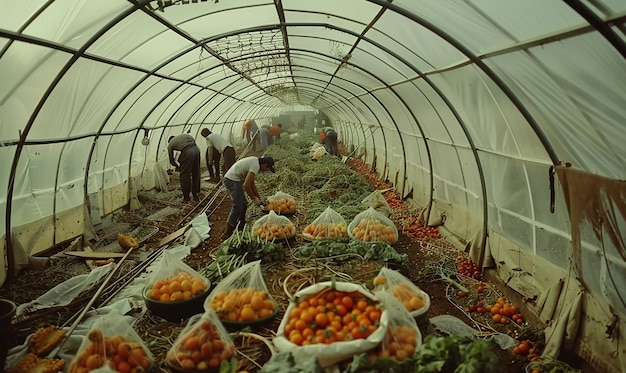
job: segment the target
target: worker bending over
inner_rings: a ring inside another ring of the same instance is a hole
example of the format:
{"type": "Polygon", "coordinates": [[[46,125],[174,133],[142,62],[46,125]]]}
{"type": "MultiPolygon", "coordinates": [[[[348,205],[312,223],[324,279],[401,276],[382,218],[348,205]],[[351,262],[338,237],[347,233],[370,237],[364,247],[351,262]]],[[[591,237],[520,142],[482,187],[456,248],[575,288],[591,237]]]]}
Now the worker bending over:
{"type": "Polygon", "coordinates": [[[184,201],[186,202],[190,201],[190,192],[192,193],[195,200],[199,201],[200,183],[200,151],[193,136],[184,133],[176,136],[170,136],[168,144],[168,152],[170,164],[180,171],[180,183],[184,201]],[[174,151],[179,151],[178,164],[174,158],[174,151]]]}
{"type": "Polygon", "coordinates": [[[257,125],[255,120],[249,118],[244,124],[242,130],[242,138],[246,140],[246,144],[251,147],[251,151],[256,151],[256,145],[260,143],[260,137],[258,133],[259,129],[258,125],[257,125]],[[252,145],[248,145],[251,143],[252,141],[252,145]]]}
{"type": "Polygon", "coordinates": [[[221,237],[222,241],[226,239],[233,233],[236,228],[243,229],[246,222],[247,203],[244,192],[251,198],[256,205],[261,205],[262,201],[255,183],[255,178],[257,173],[267,171],[275,172],[274,165],[274,159],[271,157],[264,157],[260,158],[253,156],[237,160],[224,176],[224,184],[228,191],[231,201],[231,208],[227,220],[227,227],[221,237]]]}
{"type": "Polygon", "coordinates": [[[231,143],[219,134],[211,132],[208,128],[203,128],[201,131],[201,135],[206,138],[207,149],[205,155],[206,164],[212,181],[217,182],[220,178],[220,161],[223,155],[224,164],[223,167],[224,174],[234,163],[236,158],[235,148],[230,144],[231,143]]]}
{"type": "Polygon", "coordinates": [[[323,127],[320,132],[320,138],[321,142],[325,145],[326,152],[331,155],[338,156],[337,145],[337,134],[335,130],[331,127],[323,127]]]}

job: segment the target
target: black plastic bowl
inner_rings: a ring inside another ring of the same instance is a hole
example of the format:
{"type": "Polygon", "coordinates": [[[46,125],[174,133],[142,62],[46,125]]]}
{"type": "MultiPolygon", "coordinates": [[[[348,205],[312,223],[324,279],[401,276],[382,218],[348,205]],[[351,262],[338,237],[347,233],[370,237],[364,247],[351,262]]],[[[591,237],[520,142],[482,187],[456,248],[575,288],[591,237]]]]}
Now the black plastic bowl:
{"type": "Polygon", "coordinates": [[[154,314],[166,320],[173,322],[179,322],[192,316],[204,312],[204,303],[211,289],[210,282],[204,290],[204,292],[188,299],[183,301],[173,302],[163,302],[152,299],[146,294],[152,289],[151,285],[146,287],[143,292],[143,297],[147,308],[154,314]]]}

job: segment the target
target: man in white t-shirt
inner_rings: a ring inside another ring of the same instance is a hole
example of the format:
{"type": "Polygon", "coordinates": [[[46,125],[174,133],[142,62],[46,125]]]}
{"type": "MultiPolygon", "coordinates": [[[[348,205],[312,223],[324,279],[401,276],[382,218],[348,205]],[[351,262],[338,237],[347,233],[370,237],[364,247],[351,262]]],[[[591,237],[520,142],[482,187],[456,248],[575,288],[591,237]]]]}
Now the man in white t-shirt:
{"type": "Polygon", "coordinates": [[[203,128],[201,131],[201,135],[206,138],[207,149],[205,155],[205,160],[211,177],[211,181],[218,182],[220,177],[220,160],[223,155],[224,162],[223,169],[224,173],[234,164],[236,157],[235,149],[224,137],[216,133],[212,133],[208,128],[203,128]]]}
{"type": "Polygon", "coordinates": [[[260,158],[253,156],[238,160],[225,174],[223,182],[229,193],[231,201],[231,208],[227,220],[227,227],[221,237],[223,240],[229,238],[236,228],[242,229],[245,225],[246,221],[247,202],[245,196],[246,193],[253,201],[257,206],[262,204],[261,198],[255,184],[255,177],[258,172],[270,171],[275,173],[274,164],[274,159],[271,157],[264,157],[260,158]]]}

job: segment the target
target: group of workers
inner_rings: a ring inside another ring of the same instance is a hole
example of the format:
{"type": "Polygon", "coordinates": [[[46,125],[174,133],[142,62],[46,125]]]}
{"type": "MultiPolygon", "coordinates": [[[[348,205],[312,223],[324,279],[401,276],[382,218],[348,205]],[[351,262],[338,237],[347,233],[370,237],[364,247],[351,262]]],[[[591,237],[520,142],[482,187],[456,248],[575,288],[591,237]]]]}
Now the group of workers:
{"type": "Polygon", "coordinates": [[[249,119],[244,124],[242,130],[242,137],[250,146],[253,151],[256,151],[257,145],[260,146],[260,150],[263,150],[274,143],[279,140],[281,135],[284,131],[282,123],[279,123],[275,125],[264,125],[259,128],[255,121],[253,119],[249,119]]]}
{"type": "MultiPolygon", "coordinates": [[[[205,138],[207,147],[205,154],[205,160],[211,181],[220,183],[220,162],[223,158],[223,177],[221,181],[228,191],[231,201],[231,207],[227,221],[227,226],[221,238],[226,239],[237,229],[244,229],[247,207],[246,194],[257,206],[263,203],[255,183],[255,178],[258,173],[268,171],[275,172],[273,157],[261,157],[251,156],[236,160],[236,154],[235,149],[229,141],[220,134],[214,133],[207,128],[202,128],[201,135],[205,138]]],[[[183,199],[186,203],[191,200],[190,195],[199,202],[201,165],[201,154],[193,136],[187,133],[169,137],[168,146],[168,153],[170,164],[180,172],[180,184],[183,195],[183,199]],[[180,153],[177,160],[174,156],[174,150],[180,153]]],[[[251,119],[244,122],[242,136],[254,152],[259,144],[262,150],[280,139],[280,135],[284,131],[281,123],[271,126],[263,126],[259,128],[255,121],[251,119]]],[[[320,140],[325,147],[328,154],[337,156],[337,135],[333,127],[323,127],[320,131],[320,140]]],[[[304,116],[298,121],[298,128],[303,130],[305,122],[304,116]]]]}

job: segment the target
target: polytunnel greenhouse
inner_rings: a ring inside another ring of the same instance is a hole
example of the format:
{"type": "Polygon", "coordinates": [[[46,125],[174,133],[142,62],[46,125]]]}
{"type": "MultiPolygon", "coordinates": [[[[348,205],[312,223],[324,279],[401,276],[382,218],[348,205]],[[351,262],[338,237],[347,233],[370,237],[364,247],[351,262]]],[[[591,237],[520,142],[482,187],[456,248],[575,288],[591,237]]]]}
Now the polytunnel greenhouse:
{"type": "Polygon", "coordinates": [[[28,0],[2,3],[0,26],[0,267],[1,361],[10,372],[166,371],[188,373],[225,372],[625,372],[626,359],[626,191],[624,176],[626,161],[626,3],[622,0],[316,0],[28,0]]]}

